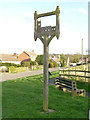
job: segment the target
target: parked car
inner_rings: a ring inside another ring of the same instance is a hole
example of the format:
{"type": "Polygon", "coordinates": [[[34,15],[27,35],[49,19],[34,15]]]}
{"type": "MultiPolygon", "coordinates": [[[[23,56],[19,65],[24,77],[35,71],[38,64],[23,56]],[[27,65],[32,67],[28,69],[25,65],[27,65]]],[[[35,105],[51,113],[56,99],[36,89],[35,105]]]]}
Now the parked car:
{"type": "Polygon", "coordinates": [[[5,66],[1,66],[0,68],[0,72],[6,72],[7,71],[7,67],[5,66]]]}
{"type": "Polygon", "coordinates": [[[69,66],[74,66],[71,64],[69,64],[69,66]]]}
{"type": "Polygon", "coordinates": [[[82,64],[80,61],[79,63],[75,64],[78,66],[82,64]]]}

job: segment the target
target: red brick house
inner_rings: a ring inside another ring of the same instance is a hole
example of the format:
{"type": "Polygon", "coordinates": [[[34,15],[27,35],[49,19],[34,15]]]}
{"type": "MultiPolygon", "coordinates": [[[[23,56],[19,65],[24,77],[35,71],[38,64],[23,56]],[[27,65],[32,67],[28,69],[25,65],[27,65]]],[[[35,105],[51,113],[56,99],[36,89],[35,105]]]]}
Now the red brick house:
{"type": "Polygon", "coordinates": [[[18,58],[21,62],[28,61],[35,61],[36,57],[37,57],[36,53],[33,52],[35,51],[30,52],[26,51],[23,51],[18,57],[18,58]]]}

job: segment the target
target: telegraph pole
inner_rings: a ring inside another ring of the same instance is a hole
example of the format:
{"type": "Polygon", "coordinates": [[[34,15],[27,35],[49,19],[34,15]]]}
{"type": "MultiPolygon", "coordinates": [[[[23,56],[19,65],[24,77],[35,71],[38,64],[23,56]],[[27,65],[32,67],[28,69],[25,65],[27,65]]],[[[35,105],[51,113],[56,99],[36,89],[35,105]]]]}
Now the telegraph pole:
{"type": "Polygon", "coordinates": [[[82,66],[83,64],[83,38],[82,40],[82,66]]]}
{"type": "Polygon", "coordinates": [[[60,32],[59,28],[60,24],[59,25],[60,18],[59,20],[60,10],[58,5],[56,9],[57,10],[50,12],[41,14],[37,14],[37,11],[35,11],[34,16],[34,38],[36,42],[37,38],[39,38],[43,44],[44,52],[44,63],[43,76],[44,80],[43,81],[43,110],[47,112],[49,111],[48,106],[48,91],[49,79],[48,68],[48,64],[49,58],[48,60],[49,48],[49,44],[54,37],[56,36],[58,40],[59,38],[60,32]],[[47,16],[51,16],[52,15],[56,15],[56,26],[50,27],[52,26],[41,27],[41,21],[38,21],[38,18],[47,16]]]}

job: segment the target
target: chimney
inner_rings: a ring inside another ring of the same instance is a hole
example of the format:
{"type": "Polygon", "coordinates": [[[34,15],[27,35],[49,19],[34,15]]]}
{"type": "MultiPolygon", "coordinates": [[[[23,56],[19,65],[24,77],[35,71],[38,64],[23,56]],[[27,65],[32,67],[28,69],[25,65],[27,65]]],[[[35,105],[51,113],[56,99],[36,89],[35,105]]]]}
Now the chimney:
{"type": "Polygon", "coordinates": [[[17,57],[17,53],[14,53],[13,56],[17,57]]]}

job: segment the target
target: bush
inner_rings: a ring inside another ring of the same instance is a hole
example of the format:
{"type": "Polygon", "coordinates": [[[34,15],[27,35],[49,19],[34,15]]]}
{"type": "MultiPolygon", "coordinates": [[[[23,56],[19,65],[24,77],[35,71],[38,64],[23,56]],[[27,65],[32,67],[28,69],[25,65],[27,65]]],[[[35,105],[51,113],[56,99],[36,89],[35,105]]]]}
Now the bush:
{"type": "Polygon", "coordinates": [[[9,72],[12,73],[22,72],[28,69],[26,68],[28,67],[17,67],[15,68],[14,66],[10,66],[9,68],[9,72]]]}
{"type": "Polygon", "coordinates": [[[54,67],[54,63],[52,62],[49,63],[49,68],[53,68],[54,67]]]}
{"type": "Polygon", "coordinates": [[[9,72],[9,68],[8,66],[6,72],[9,72]]]}
{"type": "Polygon", "coordinates": [[[43,65],[43,55],[38,55],[36,58],[36,63],[37,61],[38,65],[43,65]]]}
{"type": "Polygon", "coordinates": [[[36,62],[34,61],[30,61],[30,66],[36,65],[36,62]]]}
{"type": "Polygon", "coordinates": [[[59,64],[54,61],[55,60],[50,59],[49,62],[49,68],[59,67],[59,64]]]}
{"type": "Polygon", "coordinates": [[[54,67],[59,67],[59,64],[55,62],[54,63],[54,67]]]}
{"type": "Polygon", "coordinates": [[[61,67],[63,67],[67,66],[67,63],[61,63],[61,67]]]}
{"type": "Polygon", "coordinates": [[[30,61],[25,61],[21,63],[21,66],[24,67],[29,67],[30,69],[30,61]]]}
{"type": "Polygon", "coordinates": [[[13,66],[18,67],[22,66],[20,64],[8,63],[1,63],[0,61],[0,66],[4,66],[8,67],[13,66]]]}
{"type": "Polygon", "coordinates": [[[9,68],[9,72],[12,73],[16,72],[15,71],[15,67],[14,66],[10,66],[9,68]]]}

